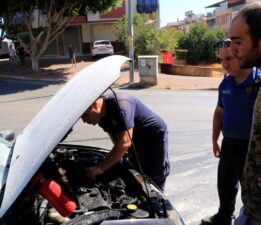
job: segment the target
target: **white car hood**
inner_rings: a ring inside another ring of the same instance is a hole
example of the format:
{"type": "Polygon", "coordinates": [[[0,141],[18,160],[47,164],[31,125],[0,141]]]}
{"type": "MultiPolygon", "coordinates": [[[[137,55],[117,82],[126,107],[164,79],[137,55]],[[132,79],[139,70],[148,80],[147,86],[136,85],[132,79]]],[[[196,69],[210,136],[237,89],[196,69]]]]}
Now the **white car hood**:
{"type": "Polygon", "coordinates": [[[69,130],[77,121],[88,107],[111,85],[119,78],[121,65],[130,58],[115,55],[101,59],[82,70],[65,85],[42,109],[22,132],[18,136],[13,150],[13,154],[9,169],[4,195],[0,210],[0,218],[2,217],[34,175],[44,161],[69,130]]]}

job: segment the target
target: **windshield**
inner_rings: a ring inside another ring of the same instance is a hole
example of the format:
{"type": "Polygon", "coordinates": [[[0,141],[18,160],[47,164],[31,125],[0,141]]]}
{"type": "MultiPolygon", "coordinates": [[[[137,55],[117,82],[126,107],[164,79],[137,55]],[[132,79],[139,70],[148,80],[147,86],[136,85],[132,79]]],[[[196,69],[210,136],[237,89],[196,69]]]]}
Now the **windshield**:
{"type": "Polygon", "coordinates": [[[110,45],[110,41],[97,41],[93,44],[96,45],[110,45]]]}
{"type": "Polygon", "coordinates": [[[11,144],[3,139],[1,137],[0,139],[0,193],[2,193],[4,185],[5,185],[6,180],[8,172],[9,164],[10,160],[8,159],[10,158],[11,144]]]}

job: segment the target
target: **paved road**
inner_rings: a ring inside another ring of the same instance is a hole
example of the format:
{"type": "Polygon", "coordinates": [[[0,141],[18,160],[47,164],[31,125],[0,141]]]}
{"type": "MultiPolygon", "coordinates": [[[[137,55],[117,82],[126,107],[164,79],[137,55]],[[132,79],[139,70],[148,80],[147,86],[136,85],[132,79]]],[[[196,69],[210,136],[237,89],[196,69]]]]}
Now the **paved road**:
{"type": "MultiPolygon", "coordinates": [[[[211,138],[212,115],[216,103],[217,95],[217,91],[204,91],[192,90],[188,91],[180,90],[152,89],[132,90],[116,90],[129,93],[138,97],[146,104],[165,119],[168,125],[169,131],[169,136],[171,169],[171,173],[167,181],[166,190],[166,195],[170,197],[178,211],[181,213],[187,225],[198,225],[201,218],[216,212],[218,204],[216,185],[216,174],[218,161],[212,157],[211,138]]],[[[60,85],[49,85],[36,82],[18,81],[0,80],[0,130],[8,129],[12,129],[19,133],[40,109],[60,87],[60,85]]],[[[111,143],[108,137],[100,128],[87,125],[85,125],[80,121],[76,125],[74,131],[69,137],[67,142],[69,142],[92,145],[109,148],[111,143]]],[[[240,203],[238,200],[237,209],[239,208],[240,203]]]]}

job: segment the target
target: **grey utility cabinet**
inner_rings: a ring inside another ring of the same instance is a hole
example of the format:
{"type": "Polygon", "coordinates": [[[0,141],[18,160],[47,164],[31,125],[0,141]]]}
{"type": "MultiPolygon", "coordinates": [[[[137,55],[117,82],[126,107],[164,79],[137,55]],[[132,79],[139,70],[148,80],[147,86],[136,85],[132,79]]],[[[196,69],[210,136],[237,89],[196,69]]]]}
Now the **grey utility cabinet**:
{"type": "Polygon", "coordinates": [[[139,71],[140,83],[144,84],[153,85],[157,85],[158,81],[158,56],[156,55],[145,55],[143,56],[138,56],[138,67],[139,71]]]}

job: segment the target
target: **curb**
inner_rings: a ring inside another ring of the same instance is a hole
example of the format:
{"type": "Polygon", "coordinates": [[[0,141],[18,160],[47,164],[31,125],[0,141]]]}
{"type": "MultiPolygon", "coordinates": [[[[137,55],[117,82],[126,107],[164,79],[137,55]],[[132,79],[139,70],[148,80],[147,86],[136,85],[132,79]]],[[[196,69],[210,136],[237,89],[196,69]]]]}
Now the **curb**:
{"type": "Polygon", "coordinates": [[[0,77],[0,79],[4,79],[19,80],[36,81],[44,82],[49,83],[66,83],[67,81],[67,79],[62,80],[56,79],[41,78],[31,77],[20,76],[6,75],[1,74],[0,77]]]}
{"type": "MultiPolygon", "coordinates": [[[[207,86],[203,87],[199,87],[191,86],[183,87],[181,86],[173,87],[167,82],[165,85],[164,83],[156,85],[152,85],[141,84],[140,82],[136,82],[130,83],[121,81],[121,82],[116,81],[112,86],[121,89],[131,89],[135,90],[140,89],[158,89],[179,90],[217,90],[219,86],[215,87],[207,86]]],[[[71,78],[65,77],[62,79],[56,77],[51,79],[50,78],[26,76],[22,76],[8,75],[0,74],[0,81],[1,79],[12,80],[18,80],[36,82],[40,82],[46,84],[64,84],[71,78]]]]}

